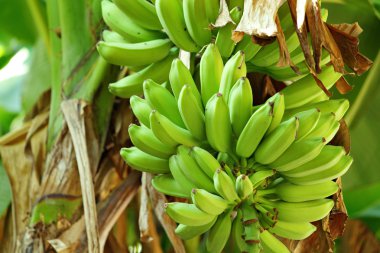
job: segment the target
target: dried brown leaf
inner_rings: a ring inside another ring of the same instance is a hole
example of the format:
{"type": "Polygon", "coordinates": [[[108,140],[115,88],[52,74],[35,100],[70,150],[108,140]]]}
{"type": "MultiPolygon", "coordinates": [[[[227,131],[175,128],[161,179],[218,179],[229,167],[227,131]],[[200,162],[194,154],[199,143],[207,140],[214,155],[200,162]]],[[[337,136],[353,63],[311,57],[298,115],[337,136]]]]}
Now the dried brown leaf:
{"type": "Polygon", "coordinates": [[[156,216],[160,222],[164,229],[170,241],[171,242],[176,253],[185,253],[186,251],[184,245],[182,241],[175,233],[176,224],[166,213],[164,209],[164,205],[168,202],[166,198],[163,194],[156,191],[153,187],[151,183],[153,176],[149,173],[146,177],[147,187],[151,201],[153,207],[155,212],[156,216]]]}
{"type": "Polygon", "coordinates": [[[267,100],[268,97],[272,96],[276,93],[276,89],[273,85],[272,80],[269,76],[258,73],[248,73],[247,76],[250,82],[252,88],[255,92],[253,93],[253,97],[254,105],[259,105],[263,103],[267,100]]]}
{"type": "Polygon", "coordinates": [[[347,224],[345,232],[342,238],[341,247],[341,252],[350,253],[376,253],[380,252],[380,243],[376,237],[365,224],[358,220],[349,220],[347,224]]]}
{"type": "Polygon", "coordinates": [[[344,119],[341,119],[340,122],[340,127],[337,133],[331,142],[332,145],[338,146],[342,146],[344,147],[347,154],[350,152],[351,146],[351,141],[349,131],[347,124],[344,119]]]}
{"type": "Polygon", "coordinates": [[[214,27],[222,27],[229,23],[234,23],[230,15],[229,9],[227,4],[226,0],[220,0],[220,6],[219,15],[217,19],[214,24],[211,25],[214,27]]]}
{"type": "Polygon", "coordinates": [[[359,47],[358,49],[359,41],[358,37],[362,31],[361,27],[356,23],[351,24],[333,24],[331,25],[327,24],[327,27],[332,35],[338,46],[342,55],[344,61],[357,75],[361,75],[365,72],[371,67],[372,63],[368,58],[359,53],[359,47]]]}
{"type": "Polygon", "coordinates": [[[336,180],[337,185],[338,183],[339,188],[338,192],[333,195],[333,199],[335,203],[335,206],[333,210],[330,214],[328,224],[330,236],[333,240],[335,240],[343,235],[343,234],[348,216],[345,204],[343,199],[342,186],[342,181],[340,177],[336,180]]]}
{"type": "Polygon", "coordinates": [[[335,83],[335,85],[340,94],[345,94],[352,90],[352,86],[350,86],[350,85],[343,76],[335,83]]]}

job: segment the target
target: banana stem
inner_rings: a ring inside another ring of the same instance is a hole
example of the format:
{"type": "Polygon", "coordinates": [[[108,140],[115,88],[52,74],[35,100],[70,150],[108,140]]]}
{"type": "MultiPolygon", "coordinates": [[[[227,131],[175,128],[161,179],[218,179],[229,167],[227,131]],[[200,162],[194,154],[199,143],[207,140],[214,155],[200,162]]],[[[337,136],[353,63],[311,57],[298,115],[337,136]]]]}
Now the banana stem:
{"type": "Polygon", "coordinates": [[[40,6],[40,1],[36,0],[28,0],[27,3],[30,10],[31,15],[32,15],[35,26],[38,33],[43,40],[47,51],[49,56],[51,55],[52,51],[51,52],[51,47],[47,25],[42,14],[42,12],[40,6]]]}

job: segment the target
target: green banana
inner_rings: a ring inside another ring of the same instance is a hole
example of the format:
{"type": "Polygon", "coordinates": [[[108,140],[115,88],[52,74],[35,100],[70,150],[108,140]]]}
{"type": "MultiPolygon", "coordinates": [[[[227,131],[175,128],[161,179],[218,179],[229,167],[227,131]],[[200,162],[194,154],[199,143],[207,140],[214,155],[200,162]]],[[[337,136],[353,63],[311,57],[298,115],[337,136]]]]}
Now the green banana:
{"type": "Polygon", "coordinates": [[[294,142],[296,138],[296,134],[298,129],[299,122],[298,118],[294,117],[280,124],[280,125],[261,141],[254,154],[254,158],[258,163],[265,164],[269,164],[273,162],[279,158],[290,146],[294,142]]]}
{"type": "Polygon", "coordinates": [[[155,136],[151,130],[143,126],[138,126],[134,124],[131,124],[128,129],[128,132],[133,145],[140,149],[140,150],[153,156],[160,157],[158,158],[168,159],[171,155],[175,153],[175,147],[169,146],[164,144],[159,140],[155,136]]]}
{"type": "Polygon", "coordinates": [[[245,61],[245,56],[244,52],[240,51],[227,61],[225,65],[222,73],[220,85],[219,90],[220,93],[223,94],[226,103],[228,103],[229,95],[231,89],[238,79],[242,77],[246,76],[247,73],[245,61]]]}
{"type": "Polygon", "coordinates": [[[169,158],[169,165],[170,171],[173,177],[178,184],[182,187],[183,191],[187,193],[187,197],[188,199],[191,195],[191,193],[192,189],[196,187],[194,184],[187,179],[186,175],[180,167],[179,163],[178,162],[178,156],[176,155],[174,155],[169,158]]]}
{"type": "Polygon", "coordinates": [[[137,43],[128,43],[108,42],[100,41],[97,45],[97,49],[100,55],[108,62],[116,65],[127,66],[138,66],[147,65],[159,61],[163,59],[168,55],[172,45],[171,41],[168,39],[158,39],[155,40],[137,43]]]}
{"type": "Polygon", "coordinates": [[[178,126],[169,119],[161,114],[157,110],[153,110],[150,115],[150,122],[151,128],[156,137],[161,141],[166,144],[173,146],[174,143],[181,144],[189,146],[199,145],[199,141],[194,138],[189,131],[185,129],[178,126]]]}
{"type": "Polygon", "coordinates": [[[160,61],[152,64],[140,71],[127,76],[114,83],[109,84],[109,88],[110,92],[117,96],[124,98],[128,98],[134,95],[141,95],[143,92],[143,82],[147,79],[151,79],[158,83],[165,82],[168,78],[169,73],[171,64],[173,59],[178,55],[178,49],[173,48],[167,57],[160,61]]]}
{"type": "Polygon", "coordinates": [[[206,13],[209,23],[214,23],[216,20],[219,14],[220,7],[219,2],[219,0],[208,0],[206,1],[205,2],[205,7],[206,13]]]}
{"type": "Polygon", "coordinates": [[[251,115],[253,100],[252,90],[249,81],[246,77],[242,77],[235,83],[231,90],[228,104],[232,129],[236,137],[240,135],[249,119],[251,115]]]}
{"type": "Polygon", "coordinates": [[[267,134],[271,133],[281,122],[282,121],[285,109],[285,104],[284,95],[281,93],[277,93],[266,101],[269,102],[267,103],[273,104],[273,118],[267,132],[267,134]]]}
{"type": "Polygon", "coordinates": [[[197,103],[200,109],[203,110],[202,102],[201,99],[201,95],[200,95],[196,85],[191,74],[189,70],[179,58],[173,60],[170,71],[169,76],[169,78],[172,90],[174,95],[177,100],[179,99],[179,95],[184,85],[188,85],[191,89],[193,94],[196,98],[197,99],[197,103]]]}
{"type": "Polygon", "coordinates": [[[177,106],[177,102],[172,94],[165,88],[150,79],[146,79],[143,84],[143,89],[145,98],[153,109],[158,111],[161,114],[180,127],[184,128],[185,126],[180,113],[177,106]]]}
{"type": "Polygon", "coordinates": [[[133,113],[136,117],[140,123],[140,124],[146,126],[144,127],[150,128],[150,123],[149,116],[152,109],[146,100],[143,99],[135,95],[133,95],[130,99],[130,105],[132,109],[133,113]]]}
{"type": "MultiPolygon", "coordinates": [[[[312,75],[307,75],[307,76],[291,84],[281,91],[285,97],[285,107],[288,109],[292,109],[301,106],[306,105],[312,101],[313,99],[317,97],[324,92],[316,83],[312,75]],[[316,85],[310,85],[314,83],[316,85]]],[[[329,66],[324,69],[318,76],[318,77],[328,90],[330,89],[341,76],[341,74],[334,71],[334,66],[329,66]]]]}
{"type": "Polygon", "coordinates": [[[330,212],[334,205],[334,201],[330,199],[319,199],[317,200],[308,201],[302,202],[292,203],[280,201],[273,202],[272,206],[276,208],[278,212],[278,219],[280,220],[292,222],[311,222],[319,220],[323,218],[330,212]]]}
{"type": "Polygon", "coordinates": [[[239,7],[234,7],[230,12],[230,16],[233,22],[227,24],[219,29],[216,38],[215,43],[218,48],[220,53],[223,58],[229,58],[233,52],[235,47],[235,43],[232,39],[232,35],[233,31],[236,27],[243,13],[242,9],[239,7]]]}
{"type": "Polygon", "coordinates": [[[271,233],[281,237],[286,238],[293,240],[302,240],[307,238],[313,233],[316,231],[316,227],[310,223],[308,222],[289,222],[278,220],[277,220],[273,226],[268,229],[271,233]]]}
{"type": "Polygon", "coordinates": [[[243,238],[244,232],[244,228],[242,220],[242,213],[241,209],[238,209],[237,212],[236,216],[232,224],[231,233],[231,234],[233,237],[235,243],[240,252],[244,252],[245,251],[247,246],[243,238]]]}
{"type": "Polygon", "coordinates": [[[147,29],[154,30],[161,30],[162,26],[158,18],[155,7],[154,5],[145,0],[113,0],[114,3],[135,23],[147,29]]]}
{"type": "Polygon", "coordinates": [[[219,196],[216,195],[208,192],[208,191],[201,189],[192,189],[191,194],[192,202],[201,210],[207,213],[214,215],[219,215],[225,211],[228,207],[228,202],[219,196]]]}
{"type": "Polygon", "coordinates": [[[295,142],[283,153],[280,157],[270,164],[270,166],[280,172],[288,171],[304,164],[312,160],[319,155],[322,149],[325,144],[325,138],[314,138],[312,139],[307,139],[295,142]]]}
{"type": "Polygon", "coordinates": [[[106,30],[105,29],[102,33],[102,39],[107,42],[111,42],[126,43],[130,43],[132,42],[127,40],[129,39],[126,39],[121,35],[114,31],[106,30]]]}
{"type": "Polygon", "coordinates": [[[274,175],[277,172],[274,170],[264,170],[253,173],[250,177],[249,175],[249,178],[252,183],[254,189],[256,189],[258,187],[265,181],[274,175]]]}
{"type": "Polygon", "coordinates": [[[197,44],[197,45],[202,47],[207,44],[211,42],[211,31],[209,28],[209,24],[206,13],[206,5],[205,7],[206,1],[204,0],[183,0],[183,8],[185,23],[188,31],[191,37],[197,44]]]}
{"type": "Polygon", "coordinates": [[[148,154],[142,151],[135,147],[131,147],[129,148],[123,148],[120,150],[120,154],[124,161],[134,169],[146,172],[153,173],[168,173],[169,171],[169,167],[168,160],[166,159],[159,158],[148,154]]]}
{"type": "Polygon", "coordinates": [[[260,240],[265,252],[278,253],[290,253],[289,249],[278,239],[274,236],[267,230],[263,230],[260,235],[260,240]]]}
{"type": "MultiPolygon", "coordinates": [[[[261,48],[262,47],[257,44],[254,44],[250,35],[245,34],[243,38],[235,47],[234,53],[238,52],[239,51],[243,51],[245,54],[245,61],[248,62],[258,53],[261,48]]],[[[294,72],[293,70],[293,74],[294,76],[294,72]]]]}
{"type": "Polygon", "coordinates": [[[230,217],[230,212],[225,212],[219,216],[216,222],[212,227],[210,230],[206,239],[206,247],[208,251],[209,252],[213,252],[218,253],[222,252],[223,249],[227,243],[228,240],[231,232],[232,222],[231,215],[230,217]]]}
{"type": "Polygon", "coordinates": [[[190,156],[191,150],[191,149],[184,146],[179,146],[177,150],[177,160],[179,167],[185,175],[187,179],[193,183],[196,187],[197,188],[201,188],[207,190],[207,191],[212,193],[216,193],[212,180],[208,177],[198,165],[194,159],[190,156]]]}
{"type": "Polygon", "coordinates": [[[209,152],[199,147],[194,146],[191,151],[191,155],[195,160],[199,166],[203,171],[209,178],[213,178],[214,174],[216,170],[221,168],[221,166],[218,161],[218,160],[213,157],[209,152]]]}
{"type": "Polygon", "coordinates": [[[112,2],[107,0],[103,0],[101,4],[102,6],[102,15],[105,22],[112,30],[118,33],[130,42],[141,42],[164,38],[166,37],[164,33],[157,31],[151,31],[144,28],[138,25],[126,15],[112,2]]]}
{"type": "Polygon", "coordinates": [[[184,240],[188,240],[205,233],[210,230],[210,229],[215,223],[217,219],[216,217],[215,219],[211,221],[211,222],[204,225],[198,226],[190,226],[182,224],[179,224],[175,230],[175,232],[180,238],[184,240]]]}
{"type": "Polygon", "coordinates": [[[171,196],[183,198],[187,198],[189,197],[189,193],[185,191],[184,190],[183,186],[178,183],[171,175],[167,174],[162,174],[154,177],[151,182],[154,188],[158,191],[164,194],[171,196]]]}
{"type": "Polygon", "coordinates": [[[199,47],[193,40],[190,35],[187,31],[183,10],[182,1],[176,0],[156,0],[155,4],[157,12],[158,17],[165,31],[173,43],[180,48],[189,52],[199,52],[199,47]]]}
{"type": "Polygon", "coordinates": [[[209,100],[214,94],[218,92],[222,74],[224,66],[223,60],[216,45],[212,43],[208,45],[200,60],[200,81],[202,100],[205,106],[209,100]]]}
{"type": "MultiPolygon", "coordinates": [[[[329,133],[329,131],[334,125],[337,122],[334,113],[328,113],[326,114],[322,114],[316,126],[305,138],[309,138],[307,139],[318,137],[322,137],[327,138],[325,137],[330,137],[330,139],[331,141],[331,137],[330,135],[333,133],[329,133]]],[[[329,140],[326,140],[327,143],[329,140]]]]}
{"type": "Polygon", "coordinates": [[[296,116],[299,120],[299,126],[297,132],[297,140],[301,140],[306,137],[317,127],[321,114],[319,109],[313,108],[315,109],[311,109],[295,114],[294,118],[296,116]]]}
{"type": "Polygon", "coordinates": [[[335,182],[331,181],[326,181],[326,182],[310,185],[297,185],[287,182],[281,183],[274,188],[276,194],[283,200],[289,202],[301,202],[313,200],[322,199],[332,195],[338,191],[339,187],[335,182]]]}
{"type": "Polygon", "coordinates": [[[231,178],[228,175],[228,174],[220,169],[218,169],[215,173],[213,178],[214,184],[216,190],[219,194],[221,196],[226,200],[230,202],[234,202],[239,200],[239,197],[235,189],[235,185],[231,178]]]}
{"type": "Polygon", "coordinates": [[[337,121],[341,120],[347,111],[349,107],[349,101],[345,99],[336,99],[332,100],[329,100],[321,102],[303,106],[295,108],[290,110],[286,110],[285,113],[284,118],[288,118],[295,115],[296,113],[314,108],[318,108],[322,114],[324,114],[332,112],[334,113],[337,121]]]}
{"type": "Polygon", "coordinates": [[[237,141],[236,152],[239,156],[244,157],[250,157],[254,152],[267,131],[271,123],[273,117],[272,110],[272,106],[268,103],[267,103],[261,107],[256,111],[252,115],[244,128],[237,141]]]}
{"type": "Polygon", "coordinates": [[[309,185],[321,183],[335,179],[345,174],[351,165],[353,161],[353,158],[349,156],[343,156],[338,163],[324,170],[317,172],[319,173],[314,173],[307,176],[301,177],[288,177],[287,175],[286,179],[292,183],[299,185],[309,185]]]}
{"type": "Polygon", "coordinates": [[[326,145],[321,151],[317,157],[310,161],[292,170],[282,172],[283,175],[287,177],[303,177],[321,172],[327,170],[331,167],[337,164],[345,154],[344,148],[340,146],[336,146],[326,145]]]}
{"type": "Polygon", "coordinates": [[[196,97],[194,95],[189,85],[184,85],[179,95],[178,102],[178,106],[182,119],[185,124],[187,128],[193,136],[199,140],[206,140],[205,125],[205,120],[204,111],[199,108],[196,97]]]}
{"type": "Polygon", "coordinates": [[[214,215],[208,214],[204,212],[197,208],[194,204],[190,204],[179,202],[173,202],[171,203],[166,203],[165,206],[166,212],[172,219],[178,223],[179,223],[190,226],[202,226],[210,223],[214,220],[216,216],[214,215]]]}
{"type": "Polygon", "coordinates": [[[236,192],[237,192],[241,199],[245,199],[253,193],[253,184],[245,174],[242,174],[238,176],[235,183],[236,188],[236,192]]]}
{"type": "Polygon", "coordinates": [[[232,129],[230,123],[228,107],[223,98],[222,93],[217,93],[209,100],[206,106],[205,117],[206,133],[209,144],[216,150],[220,152],[228,152],[231,148],[231,141],[232,129]]]}

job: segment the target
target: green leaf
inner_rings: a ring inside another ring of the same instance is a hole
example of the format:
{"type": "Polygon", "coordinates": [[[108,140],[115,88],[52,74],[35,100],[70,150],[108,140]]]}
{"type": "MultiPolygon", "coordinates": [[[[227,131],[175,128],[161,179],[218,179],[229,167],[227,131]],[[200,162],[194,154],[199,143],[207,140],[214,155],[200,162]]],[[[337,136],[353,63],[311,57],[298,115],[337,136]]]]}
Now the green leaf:
{"type": "Polygon", "coordinates": [[[344,198],[349,216],[352,218],[367,217],[376,217],[380,218],[380,201],[379,197],[380,187],[380,183],[379,183],[368,186],[356,189],[346,190],[344,193],[344,198]]]}
{"type": "Polygon", "coordinates": [[[11,192],[11,188],[8,177],[5,170],[2,165],[0,160],[0,219],[5,214],[11,202],[12,193],[11,192]]]}
{"type": "Polygon", "coordinates": [[[374,11],[378,18],[380,19],[380,0],[369,0],[370,2],[373,6],[374,11]]]}
{"type": "Polygon", "coordinates": [[[69,220],[73,217],[74,214],[78,211],[81,206],[82,201],[81,197],[77,197],[68,195],[56,194],[52,194],[43,196],[33,208],[30,221],[30,225],[32,226],[40,222],[44,224],[51,224],[56,221],[60,218],[65,218],[69,220]]]}

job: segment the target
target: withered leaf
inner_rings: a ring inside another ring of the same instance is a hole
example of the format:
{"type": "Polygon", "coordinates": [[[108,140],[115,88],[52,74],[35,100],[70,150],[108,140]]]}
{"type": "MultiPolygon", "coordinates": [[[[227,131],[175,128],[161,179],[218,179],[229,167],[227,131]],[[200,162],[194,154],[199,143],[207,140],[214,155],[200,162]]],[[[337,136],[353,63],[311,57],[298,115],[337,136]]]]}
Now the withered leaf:
{"type": "Polygon", "coordinates": [[[342,244],[341,252],[350,253],[364,252],[367,253],[375,253],[380,252],[380,244],[378,240],[375,235],[371,232],[369,228],[360,221],[358,220],[349,220],[347,224],[345,232],[342,238],[342,244]]]}
{"type": "Polygon", "coordinates": [[[220,0],[220,6],[219,15],[217,19],[214,24],[211,25],[214,27],[222,27],[226,25],[228,23],[234,23],[230,15],[229,9],[227,4],[226,0],[220,0]]]}
{"type": "Polygon", "coordinates": [[[349,85],[349,84],[343,76],[335,83],[335,85],[337,89],[341,94],[345,94],[352,90],[352,86],[349,85]]]}
{"type": "Polygon", "coordinates": [[[347,154],[350,152],[351,146],[351,141],[349,131],[347,124],[344,119],[341,119],[340,122],[340,127],[337,133],[331,142],[332,145],[341,146],[343,146],[344,147],[347,154]]]}

